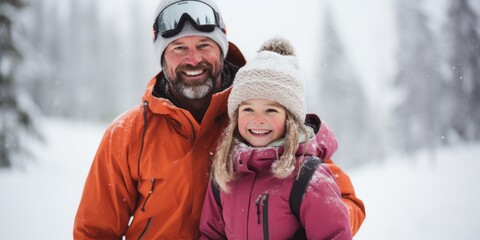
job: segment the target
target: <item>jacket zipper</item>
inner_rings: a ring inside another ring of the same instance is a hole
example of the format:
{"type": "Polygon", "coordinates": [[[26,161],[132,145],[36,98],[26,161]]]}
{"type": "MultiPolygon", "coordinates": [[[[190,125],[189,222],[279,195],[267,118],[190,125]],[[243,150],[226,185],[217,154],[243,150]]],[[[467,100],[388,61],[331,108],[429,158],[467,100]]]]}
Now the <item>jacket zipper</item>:
{"type": "Polygon", "coordinates": [[[142,136],[140,150],[137,165],[137,183],[141,177],[140,173],[141,165],[141,160],[144,147],[145,139],[147,124],[147,113],[148,103],[149,102],[145,101],[143,103],[143,123],[142,136]]]}
{"type": "Polygon", "coordinates": [[[269,238],[268,213],[268,199],[269,195],[267,194],[263,194],[259,195],[255,203],[257,208],[257,220],[258,224],[261,224],[263,220],[263,234],[264,238],[262,239],[268,240],[269,238]],[[259,210],[262,209],[262,211],[259,210]]]}
{"type": "Polygon", "coordinates": [[[196,140],[196,134],[194,126],[192,122],[191,121],[183,111],[179,111],[182,113],[189,123],[192,131],[193,138],[192,141],[191,139],[192,143],[196,140]]]}
{"type": "MultiPolygon", "coordinates": [[[[145,212],[145,207],[148,200],[152,194],[154,189],[154,185],[156,180],[155,178],[152,178],[151,181],[152,184],[149,193],[145,199],[145,200],[140,211],[145,212]]],[[[146,225],[144,229],[140,235],[138,239],[140,240],[144,235],[147,231],[150,225],[152,218],[149,218],[147,221],[146,225]]]]}
{"type": "Polygon", "coordinates": [[[145,207],[148,200],[153,192],[154,188],[155,180],[157,179],[153,178],[151,180],[152,186],[151,184],[151,188],[148,195],[147,196],[142,206],[141,211],[144,212],[145,212],[145,207]]]}
{"type": "Polygon", "coordinates": [[[147,231],[151,223],[152,218],[149,218],[147,221],[146,225],[144,229],[140,235],[139,234],[138,240],[142,239],[145,234],[147,231]]]}
{"type": "MultiPolygon", "coordinates": [[[[193,137],[194,138],[190,140],[192,145],[192,150],[195,143],[196,139],[196,133],[194,125],[190,119],[188,117],[183,111],[180,111],[184,116],[190,125],[193,137]]],[[[192,213],[193,199],[190,199],[190,204],[189,214],[191,217],[192,213]]],[[[192,173],[191,178],[194,179],[195,179],[194,174],[192,174],[196,171],[193,168],[193,162],[190,166],[192,169],[192,173]]],[[[194,185],[192,185],[191,191],[193,197],[195,190],[194,185]]]]}
{"type": "Polygon", "coordinates": [[[263,195],[261,195],[263,194],[259,195],[255,203],[257,208],[257,223],[260,224],[261,224],[261,220],[260,213],[261,215],[260,206],[260,202],[263,195]]]}
{"type": "Polygon", "coordinates": [[[268,216],[268,199],[269,195],[267,194],[263,194],[263,205],[262,209],[263,219],[263,230],[264,240],[268,240],[269,238],[269,233],[268,216]]]}

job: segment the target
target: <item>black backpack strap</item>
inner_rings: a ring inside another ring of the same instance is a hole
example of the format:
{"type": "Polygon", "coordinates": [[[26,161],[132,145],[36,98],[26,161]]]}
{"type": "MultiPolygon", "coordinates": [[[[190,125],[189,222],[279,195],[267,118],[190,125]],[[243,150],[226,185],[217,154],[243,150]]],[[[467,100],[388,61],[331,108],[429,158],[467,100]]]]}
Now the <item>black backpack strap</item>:
{"type": "Polygon", "coordinates": [[[220,191],[218,187],[218,186],[214,180],[211,181],[211,186],[214,197],[217,204],[220,208],[221,209],[223,209],[220,196],[220,191]]]}
{"type": "MultiPolygon", "coordinates": [[[[297,179],[294,181],[289,198],[289,202],[291,211],[300,222],[300,206],[303,199],[303,196],[310,181],[317,168],[322,161],[317,157],[311,156],[307,156],[300,171],[301,171],[297,179]]],[[[302,226],[295,234],[292,239],[306,239],[305,229],[302,226]]]]}

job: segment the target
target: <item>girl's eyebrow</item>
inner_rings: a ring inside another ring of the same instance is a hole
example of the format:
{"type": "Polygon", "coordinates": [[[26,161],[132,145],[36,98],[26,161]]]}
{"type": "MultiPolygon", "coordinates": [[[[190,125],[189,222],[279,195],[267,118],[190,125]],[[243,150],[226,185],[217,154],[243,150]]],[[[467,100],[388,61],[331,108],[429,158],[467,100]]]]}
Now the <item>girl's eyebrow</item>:
{"type": "Polygon", "coordinates": [[[271,103],[267,104],[267,106],[272,107],[277,107],[281,108],[284,107],[280,104],[276,102],[271,103]]]}
{"type": "MultiPolygon", "coordinates": [[[[276,102],[272,102],[272,103],[265,104],[266,107],[277,107],[281,108],[284,107],[280,104],[276,102]]],[[[255,103],[252,103],[248,101],[245,101],[239,104],[241,105],[238,106],[243,106],[247,105],[252,106],[250,105],[255,105],[255,103]]]]}
{"type": "Polygon", "coordinates": [[[281,104],[274,102],[276,103],[269,104],[269,106],[283,107],[282,106],[281,104]]]}
{"type": "Polygon", "coordinates": [[[242,104],[241,102],[239,106],[251,105],[255,105],[253,103],[247,102],[242,102],[242,104]]]}

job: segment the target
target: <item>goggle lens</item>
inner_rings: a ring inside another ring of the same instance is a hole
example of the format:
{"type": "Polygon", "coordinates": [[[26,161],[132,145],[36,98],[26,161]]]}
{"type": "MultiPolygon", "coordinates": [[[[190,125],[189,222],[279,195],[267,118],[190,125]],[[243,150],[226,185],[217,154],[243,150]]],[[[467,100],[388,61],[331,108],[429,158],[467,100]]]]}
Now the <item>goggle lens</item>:
{"type": "Polygon", "coordinates": [[[166,38],[174,36],[179,33],[186,19],[190,20],[194,27],[201,31],[209,32],[213,31],[215,26],[219,26],[220,28],[219,18],[214,9],[205,3],[198,1],[180,1],[182,2],[175,3],[167,7],[161,11],[156,20],[154,26],[155,38],[156,40],[157,34],[159,34],[166,38]]]}

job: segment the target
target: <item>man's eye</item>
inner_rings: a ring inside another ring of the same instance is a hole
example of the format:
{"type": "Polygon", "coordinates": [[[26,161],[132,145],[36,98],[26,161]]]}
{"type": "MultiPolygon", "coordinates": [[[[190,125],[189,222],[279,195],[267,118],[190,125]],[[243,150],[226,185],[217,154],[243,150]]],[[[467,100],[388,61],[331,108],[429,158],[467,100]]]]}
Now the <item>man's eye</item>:
{"type": "Polygon", "coordinates": [[[203,44],[198,45],[198,48],[201,49],[207,49],[211,47],[211,44],[205,43],[203,44]]]}
{"type": "Polygon", "coordinates": [[[183,46],[176,46],[174,47],[170,50],[170,51],[175,54],[180,54],[184,53],[187,49],[187,47],[183,46]]]}
{"type": "Polygon", "coordinates": [[[182,46],[178,46],[174,48],[174,51],[182,51],[186,50],[186,47],[182,46]]]}

